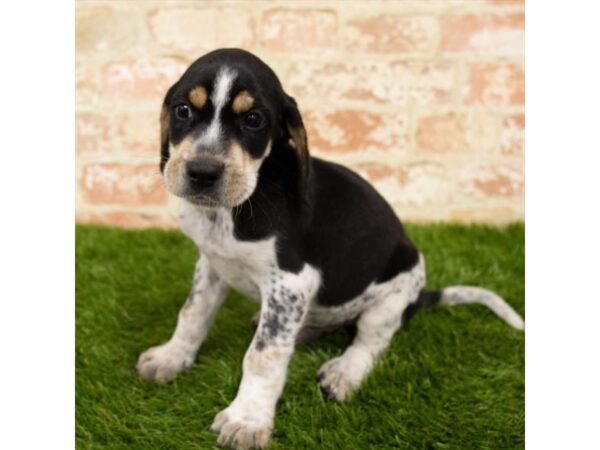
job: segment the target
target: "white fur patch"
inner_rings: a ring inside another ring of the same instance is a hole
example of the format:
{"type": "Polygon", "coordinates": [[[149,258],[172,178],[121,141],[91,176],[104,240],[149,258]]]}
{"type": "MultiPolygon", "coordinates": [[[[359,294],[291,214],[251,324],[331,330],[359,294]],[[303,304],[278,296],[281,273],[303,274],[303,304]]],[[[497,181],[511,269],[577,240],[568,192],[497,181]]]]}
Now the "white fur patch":
{"type": "Polygon", "coordinates": [[[202,135],[198,138],[198,143],[204,146],[214,145],[221,139],[222,129],[220,114],[225,104],[228,100],[230,96],[231,87],[237,75],[233,70],[225,66],[217,73],[210,98],[214,107],[214,115],[208,127],[202,135]]]}
{"type": "MultiPolygon", "coordinates": [[[[366,292],[371,292],[375,297],[368,302],[364,302],[364,294],[353,301],[361,311],[357,323],[357,333],[352,345],[347,348],[343,355],[327,362],[319,369],[318,376],[322,388],[331,399],[342,401],[358,388],[372,368],[379,357],[388,346],[394,334],[401,326],[403,313],[407,307],[418,299],[419,294],[425,285],[425,268],[423,256],[419,254],[419,261],[411,270],[401,273],[391,280],[379,285],[371,285],[366,292]]],[[[347,308],[348,314],[353,308],[347,308]]]]}
{"type": "Polygon", "coordinates": [[[234,226],[230,210],[223,208],[204,208],[193,205],[185,201],[181,201],[180,218],[180,225],[184,233],[196,243],[202,253],[210,262],[211,266],[227,284],[256,301],[260,301],[260,285],[269,274],[270,270],[276,265],[275,238],[271,238],[260,241],[247,242],[236,239],[234,235],[234,226]]]}

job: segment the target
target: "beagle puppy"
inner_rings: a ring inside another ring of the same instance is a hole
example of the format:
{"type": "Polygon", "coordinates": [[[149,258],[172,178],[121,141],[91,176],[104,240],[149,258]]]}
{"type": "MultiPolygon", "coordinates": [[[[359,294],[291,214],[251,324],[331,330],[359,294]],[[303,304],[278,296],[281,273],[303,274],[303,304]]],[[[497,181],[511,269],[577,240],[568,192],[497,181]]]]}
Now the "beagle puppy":
{"type": "Polygon", "coordinates": [[[260,58],[240,49],[222,49],[206,54],[194,62],[166,94],[160,116],[161,138],[160,167],[167,190],[181,200],[180,223],[182,230],[202,251],[196,266],[191,291],[180,312],[175,330],[170,341],[141,353],[136,368],[142,378],[161,382],[172,378],[191,365],[230,287],[260,302],[261,308],[256,332],[243,359],[243,375],[237,395],[230,405],[216,416],[212,425],[221,445],[244,449],[265,447],[273,430],[276,405],[284,386],[287,368],[297,340],[308,330],[309,334],[354,322],[357,336],[342,355],[324,363],[316,376],[324,393],[332,400],[343,401],[357,390],[393,337],[419,307],[443,304],[479,303],[486,306],[516,329],[524,329],[523,319],[498,295],[482,288],[462,286],[449,287],[433,292],[425,291],[425,259],[406,234],[401,223],[389,205],[367,181],[345,167],[310,156],[305,128],[296,101],[285,93],[275,73],[260,58]]]}

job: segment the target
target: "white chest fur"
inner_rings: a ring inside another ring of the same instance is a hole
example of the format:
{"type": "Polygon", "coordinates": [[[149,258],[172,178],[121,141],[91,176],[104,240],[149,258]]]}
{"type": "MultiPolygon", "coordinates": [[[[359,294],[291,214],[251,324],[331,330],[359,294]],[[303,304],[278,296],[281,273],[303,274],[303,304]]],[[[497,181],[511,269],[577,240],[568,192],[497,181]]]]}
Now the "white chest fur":
{"type": "Polygon", "coordinates": [[[213,209],[200,208],[183,201],[181,205],[180,225],[184,233],[196,243],[205,258],[207,257],[211,265],[221,278],[235,289],[256,300],[260,300],[260,287],[264,279],[276,268],[275,237],[263,240],[250,242],[237,240],[234,235],[234,226],[230,211],[223,208],[213,209]]]}

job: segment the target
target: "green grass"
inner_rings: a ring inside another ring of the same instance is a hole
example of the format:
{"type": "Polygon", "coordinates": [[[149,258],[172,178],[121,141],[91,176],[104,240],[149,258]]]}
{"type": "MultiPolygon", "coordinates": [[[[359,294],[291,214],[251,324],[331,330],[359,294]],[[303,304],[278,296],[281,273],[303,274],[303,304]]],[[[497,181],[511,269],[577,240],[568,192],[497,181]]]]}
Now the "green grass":
{"type": "MultiPolygon", "coordinates": [[[[168,339],[174,327],[178,310],[188,294],[197,250],[180,232],[159,230],[127,231],[102,227],[81,226],[76,229],[76,444],[80,449],[216,449],[216,436],[208,429],[215,415],[234,398],[241,375],[241,360],[254,332],[249,319],[259,306],[232,292],[218,315],[192,369],[168,384],[157,385],[139,380],[132,368],[140,352],[168,339]]],[[[316,342],[298,347],[291,363],[287,384],[277,412],[271,449],[499,449],[524,447],[524,335],[510,328],[481,305],[419,311],[406,330],[399,332],[379,365],[351,400],[341,405],[323,399],[314,377],[321,363],[341,353],[352,339],[344,329],[316,342]]],[[[426,256],[429,288],[455,284],[471,284],[489,287],[504,296],[521,314],[524,310],[524,225],[516,224],[503,228],[449,225],[408,226],[410,235],[426,256]]]]}

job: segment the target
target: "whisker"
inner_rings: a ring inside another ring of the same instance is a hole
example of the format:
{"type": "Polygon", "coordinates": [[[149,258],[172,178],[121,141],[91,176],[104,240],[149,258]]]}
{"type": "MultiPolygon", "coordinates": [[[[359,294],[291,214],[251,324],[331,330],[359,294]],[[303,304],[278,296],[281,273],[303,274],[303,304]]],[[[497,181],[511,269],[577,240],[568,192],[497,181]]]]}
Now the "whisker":
{"type": "Polygon", "coordinates": [[[250,209],[250,219],[254,218],[253,217],[253,210],[252,205],[251,198],[248,198],[248,201],[250,209]]]}

